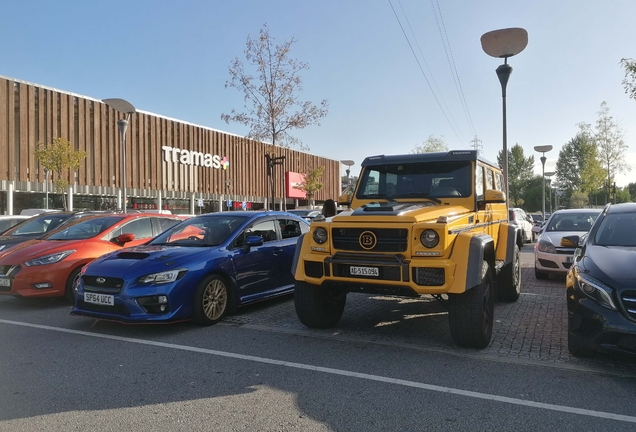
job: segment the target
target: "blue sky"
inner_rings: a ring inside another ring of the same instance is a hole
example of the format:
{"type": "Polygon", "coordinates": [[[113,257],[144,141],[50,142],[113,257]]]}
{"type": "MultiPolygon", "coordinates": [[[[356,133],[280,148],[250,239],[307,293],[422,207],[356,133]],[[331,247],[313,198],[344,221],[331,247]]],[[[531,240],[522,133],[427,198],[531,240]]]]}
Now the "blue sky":
{"type": "Polygon", "coordinates": [[[95,1],[69,0],[4,2],[0,18],[0,74],[100,99],[118,97],[128,100],[139,109],[241,135],[248,133],[244,125],[223,123],[220,114],[244,107],[241,92],[225,86],[231,59],[242,56],[248,34],[255,37],[266,22],[279,43],[296,37],[290,56],[308,63],[311,68],[303,73],[304,89],[299,99],[317,102],[327,98],[331,108],[319,126],[311,126],[295,133],[313,153],[337,160],[351,159],[357,162],[351,173],[356,174],[363,158],[370,155],[408,153],[430,135],[443,138],[451,148],[467,148],[475,133],[482,143],[484,156],[494,161],[502,143],[501,87],[494,71],[502,61],[485,55],[480,44],[481,34],[496,29],[521,26],[529,32],[529,46],[519,55],[508,59],[514,70],[508,85],[508,146],[518,143],[537,160],[536,173],[542,172],[533,146],[551,144],[555,149],[547,155],[546,171],[553,170],[560,148],[575,135],[578,122],[594,123],[603,100],[624,130],[632,172],[619,176],[616,184],[625,185],[636,178],[636,102],[623,93],[621,58],[636,57],[636,0],[506,0],[431,0],[304,0],[165,1],[161,0],[95,1]],[[390,5],[395,9],[426,74],[422,73],[390,5]],[[462,92],[458,90],[443,42],[447,40],[462,92]]]}

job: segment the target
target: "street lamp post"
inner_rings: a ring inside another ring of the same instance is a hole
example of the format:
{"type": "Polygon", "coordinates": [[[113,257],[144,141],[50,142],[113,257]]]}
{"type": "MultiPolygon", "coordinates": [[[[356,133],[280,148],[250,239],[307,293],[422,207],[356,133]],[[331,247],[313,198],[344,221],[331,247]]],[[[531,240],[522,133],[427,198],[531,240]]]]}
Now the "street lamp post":
{"type": "Polygon", "coordinates": [[[503,127],[503,159],[504,191],[506,195],[506,202],[508,203],[508,159],[507,136],[506,89],[507,83],[513,68],[507,62],[507,58],[518,54],[526,48],[528,41],[528,35],[526,30],[522,28],[507,28],[491,31],[486,33],[481,36],[481,42],[482,48],[486,54],[496,58],[504,58],[504,64],[500,65],[496,70],[502,89],[503,127]]]}
{"type": "Polygon", "coordinates": [[[555,172],[547,172],[543,174],[549,179],[549,197],[550,209],[550,213],[553,213],[552,200],[551,194],[552,188],[551,181],[551,177],[555,175],[555,172]]]}
{"type": "Polygon", "coordinates": [[[545,153],[550,151],[554,147],[551,145],[546,145],[542,146],[535,146],[534,149],[536,151],[542,153],[542,155],[540,159],[542,164],[542,216],[545,221],[545,164],[546,160],[545,153]]]}
{"type": "Polygon", "coordinates": [[[345,171],[346,172],[347,180],[347,189],[350,185],[350,167],[354,165],[356,163],[352,160],[342,160],[341,163],[345,165],[347,167],[345,171]]]}
{"type": "Polygon", "coordinates": [[[118,120],[117,123],[120,133],[122,149],[122,197],[123,203],[122,207],[125,214],[127,210],[126,172],[126,131],[129,123],[130,115],[136,111],[133,105],[122,99],[114,98],[112,99],[106,99],[102,100],[103,103],[117,111],[124,113],[126,115],[125,119],[118,120]]]}

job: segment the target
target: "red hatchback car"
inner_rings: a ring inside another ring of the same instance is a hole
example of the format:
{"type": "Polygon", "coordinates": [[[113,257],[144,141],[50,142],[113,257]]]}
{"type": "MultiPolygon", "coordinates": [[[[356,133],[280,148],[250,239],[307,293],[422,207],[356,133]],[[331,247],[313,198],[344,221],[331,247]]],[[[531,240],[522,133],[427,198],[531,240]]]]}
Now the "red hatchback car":
{"type": "Polygon", "coordinates": [[[123,248],[142,244],[185,219],[179,216],[160,214],[115,214],[88,216],[68,224],[38,240],[28,240],[0,254],[0,295],[8,295],[28,297],[64,297],[71,302],[74,298],[74,285],[83,266],[102,255],[123,248]]]}

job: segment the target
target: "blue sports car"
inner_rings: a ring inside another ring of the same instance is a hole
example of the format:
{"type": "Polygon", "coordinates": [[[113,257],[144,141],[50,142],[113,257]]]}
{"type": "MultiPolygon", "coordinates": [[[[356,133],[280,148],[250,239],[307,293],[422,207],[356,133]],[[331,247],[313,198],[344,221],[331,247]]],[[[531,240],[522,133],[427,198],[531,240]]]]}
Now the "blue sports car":
{"type": "Polygon", "coordinates": [[[76,299],[72,314],[123,322],[161,322],[191,319],[199,325],[212,325],[237,306],[293,292],[295,282],[290,270],[298,238],[309,230],[309,224],[301,217],[285,212],[225,212],[199,215],[184,221],[161,234],[145,245],[122,250],[102,256],[83,268],[79,282],[75,287],[76,299]]]}

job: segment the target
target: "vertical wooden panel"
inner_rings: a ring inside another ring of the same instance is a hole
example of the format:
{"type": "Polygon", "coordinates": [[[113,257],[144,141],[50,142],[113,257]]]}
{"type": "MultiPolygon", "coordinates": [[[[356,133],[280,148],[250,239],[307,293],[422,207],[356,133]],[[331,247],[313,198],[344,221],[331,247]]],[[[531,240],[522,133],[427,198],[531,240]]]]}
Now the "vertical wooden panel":
{"type": "Polygon", "coordinates": [[[60,127],[59,136],[64,139],[69,140],[68,126],[68,98],[66,94],[57,93],[57,97],[59,98],[59,117],[60,127]]]}
{"type": "Polygon", "coordinates": [[[9,137],[7,129],[8,123],[5,119],[8,119],[9,113],[8,89],[10,84],[10,81],[0,78],[0,179],[8,179],[9,177],[8,165],[9,153],[9,137]]]}
{"type": "Polygon", "coordinates": [[[26,166],[28,169],[28,181],[37,181],[35,155],[35,134],[36,130],[35,101],[35,87],[31,85],[27,86],[28,100],[28,108],[26,111],[25,121],[27,125],[26,137],[27,145],[25,149],[27,153],[26,158],[26,165],[22,165],[21,170],[26,166]]]}
{"type": "Polygon", "coordinates": [[[76,138],[77,146],[77,150],[86,152],[87,157],[85,157],[81,162],[78,171],[78,185],[85,185],[89,184],[86,177],[88,171],[87,166],[89,163],[89,156],[86,143],[86,124],[85,119],[86,115],[85,108],[87,101],[82,98],[77,98],[78,130],[78,135],[76,138]]]}
{"type": "Polygon", "coordinates": [[[151,164],[150,165],[150,172],[147,174],[150,179],[150,187],[155,190],[161,190],[161,185],[159,181],[159,177],[161,174],[163,153],[161,149],[162,144],[158,138],[157,131],[157,118],[154,116],[149,116],[150,125],[149,146],[149,152],[151,164]]]}
{"type": "MultiPolygon", "coordinates": [[[[46,91],[40,88],[38,92],[38,99],[37,103],[38,111],[38,117],[37,121],[38,127],[38,138],[37,147],[42,143],[46,143],[46,127],[45,106],[44,104],[46,96],[46,91]]],[[[42,183],[45,179],[45,175],[43,167],[40,166],[40,168],[38,171],[38,181],[42,183]]],[[[2,118],[1,114],[0,118],[2,118]]]]}
{"type": "Polygon", "coordinates": [[[18,147],[16,150],[18,156],[16,169],[18,174],[17,178],[21,181],[27,181],[27,175],[26,168],[28,165],[28,102],[28,86],[24,84],[19,85],[18,107],[19,125],[17,143],[18,141],[18,147]]]}
{"type": "Polygon", "coordinates": [[[137,114],[131,114],[129,121],[129,125],[127,133],[126,146],[126,167],[127,188],[138,188],[138,183],[137,179],[138,173],[137,161],[139,157],[138,148],[138,127],[137,114]]]}
{"type": "Polygon", "coordinates": [[[8,123],[7,127],[8,149],[8,180],[15,180],[15,108],[16,104],[15,95],[15,83],[10,80],[8,88],[8,123]]]}

